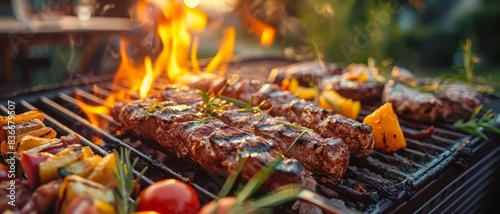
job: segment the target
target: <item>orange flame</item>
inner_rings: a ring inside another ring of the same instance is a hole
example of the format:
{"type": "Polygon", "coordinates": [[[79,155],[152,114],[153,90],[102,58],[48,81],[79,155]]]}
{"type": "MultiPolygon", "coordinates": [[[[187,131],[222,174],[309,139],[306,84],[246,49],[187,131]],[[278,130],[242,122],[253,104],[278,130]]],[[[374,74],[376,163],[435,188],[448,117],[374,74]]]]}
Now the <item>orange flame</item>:
{"type": "MultiPolygon", "coordinates": [[[[98,114],[110,114],[110,109],[118,102],[126,102],[138,97],[145,98],[151,93],[151,88],[158,77],[165,77],[174,82],[182,82],[191,78],[189,74],[191,70],[197,72],[201,71],[197,56],[197,51],[199,43],[199,37],[195,34],[203,32],[207,25],[208,17],[204,12],[197,8],[200,0],[185,0],[183,4],[175,0],[139,0],[133,12],[134,16],[138,18],[141,24],[157,23],[156,30],[162,44],[161,53],[145,57],[142,65],[134,65],[126,50],[126,45],[123,40],[120,44],[121,61],[112,84],[122,87],[112,89],[111,94],[104,101],[104,106],[92,106],[85,103],[80,96],[76,95],[77,104],[87,116],[92,124],[99,126],[99,119],[98,114]],[[151,17],[149,8],[153,5],[161,9],[160,17],[151,17]]],[[[206,67],[204,72],[225,71],[228,62],[232,59],[236,34],[235,27],[228,27],[224,30],[224,34],[219,50],[206,67]]],[[[273,44],[275,29],[251,16],[246,20],[253,32],[259,36],[262,45],[267,46],[273,44]]]]}
{"type": "Polygon", "coordinates": [[[97,115],[102,114],[110,114],[110,108],[106,106],[92,106],[85,103],[79,94],[75,94],[76,103],[84,113],[87,117],[90,123],[94,125],[99,126],[99,119],[97,115]]]}
{"type": "MultiPolygon", "coordinates": [[[[234,48],[234,44],[236,33],[234,27],[228,27],[230,28],[226,28],[222,42],[218,52],[212,60],[210,61],[205,70],[207,72],[212,72],[216,70],[219,65],[223,65],[230,61],[232,57],[234,48]]],[[[221,68],[219,68],[219,71],[223,71],[225,70],[225,66],[221,68]]]]}
{"type": "Polygon", "coordinates": [[[153,83],[153,79],[154,77],[151,59],[150,57],[146,57],[145,60],[145,68],[146,72],[141,84],[139,91],[139,98],[143,99],[144,98],[147,96],[150,89],[153,83]]]}
{"type": "Polygon", "coordinates": [[[250,7],[251,9],[251,1],[241,1],[240,4],[239,8],[237,8],[240,12],[242,16],[244,23],[249,29],[252,33],[259,37],[260,37],[260,41],[261,45],[266,47],[272,45],[275,37],[276,32],[275,28],[261,21],[252,15],[252,14],[249,9],[250,7]]]}

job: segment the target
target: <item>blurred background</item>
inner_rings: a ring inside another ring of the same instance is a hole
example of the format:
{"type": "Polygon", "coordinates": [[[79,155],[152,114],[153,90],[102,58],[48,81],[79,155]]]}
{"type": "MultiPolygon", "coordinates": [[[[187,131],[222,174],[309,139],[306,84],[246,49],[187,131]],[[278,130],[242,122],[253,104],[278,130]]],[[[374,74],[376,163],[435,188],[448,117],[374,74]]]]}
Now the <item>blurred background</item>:
{"type": "MultiPolygon", "coordinates": [[[[366,63],[369,58],[373,58],[378,66],[397,65],[405,67],[422,76],[460,75],[456,67],[463,66],[463,55],[461,45],[470,37],[473,51],[481,59],[475,69],[475,75],[485,78],[483,82],[497,88],[500,84],[500,63],[496,60],[500,55],[500,31],[497,25],[500,21],[500,2],[492,0],[444,0],[440,1],[420,0],[259,0],[224,0],[220,1],[178,0],[190,7],[198,7],[209,15],[208,29],[201,33],[198,54],[199,59],[213,57],[219,47],[222,35],[222,26],[235,25],[237,33],[234,52],[237,57],[285,57],[300,60],[320,59],[332,62],[353,63],[366,63]],[[259,46],[259,39],[252,35],[247,24],[249,15],[276,29],[276,36],[271,45],[259,46]]],[[[119,40],[125,35],[139,41],[134,50],[140,52],[154,47],[154,40],[141,27],[125,26],[114,29],[96,28],[81,29],[77,27],[70,29],[54,28],[45,32],[28,34],[13,26],[12,19],[20,21],[20,26],[36,18],[45,22],[57,20],[62,16],[73,16],[85,19],[86,16],[134,19],[131,9],[137,1],[97,0],[0,0],[0,46],[2,50],[1,71],[5,73],[11,70],[12,79],[2,81],[1,91],[58,83],[64,80],[106,73],[114,72],[120,61],[119,52],[119,40]],[[48,38],[38,38],[39,34],[46,34],[48,38]]],[[[102,24],[116,27],[115,20],[104,20],[102,24]]]]}

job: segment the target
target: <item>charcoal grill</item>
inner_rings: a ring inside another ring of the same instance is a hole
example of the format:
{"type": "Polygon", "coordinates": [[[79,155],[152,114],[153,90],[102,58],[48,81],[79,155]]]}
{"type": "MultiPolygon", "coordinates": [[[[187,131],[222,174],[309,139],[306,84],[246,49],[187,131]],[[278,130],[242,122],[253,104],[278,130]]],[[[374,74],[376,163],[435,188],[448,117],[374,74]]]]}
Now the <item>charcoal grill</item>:
{"type": "MultiPolygon", "coordinates": [[[[317,191],[325,197],[339,199],[349,208],[368,213],[442,213],[458,211],[466,213],[477,213],[484,210],[488,192],[498,169],[500,147],[498,145],[499,136],[489,132],[490,140],[485,140],[476,136],[468,135],[458,132],[449,124],[437,122],[435,131],[431,138],[422,141],[407,138],[408,147],[391,155],[375,151],[367,159],[352,159],[342,183],[335,185],[323,184],[317,191]]],[[[191,183],[198,192],[202,205],[213,199],[226,179],[223,175],[207,173],[189,161],[176,159],[167,151],[155,143],[134,137],[128,133],[115,133],[119,125],[108,115],[99,115],[100,128],[91,124],[77,105],[75,95],[79,95],[88,105],[102,105],[112,89],[127,87],[112,84],[112,75],[100,76],[77,80],[53,86],[23,90],[0,96],[1,104],[5,105],[8,100],[16,102],[16,113],[20,113],[36,108],[42,110],[46,115],[46,124],[55,129],[61,136],[76,132],[82,140],[82,144],[91,146],[97,153],[104,155],[117,148],[123,147],[131,149],[132,157],[139,157],[139,163],[136,171],[145,166],[149,168],[141,185],[146,186],[155,181],[166,178],[175,178],[191,183]]],[[[292,63],[286,60],[268,58],[258,59],[236,60],[230,65],[228,75],[237,74],[244,78],[266,77],[270,68],[292,63]]],[[[429,125],[400,120],[401,127],[408,132],[417,132],[428,127],[429,125]]],[[[360,115],[360,120],[377,108],[379,104],[364,105],[360,115]]],[[[155,84],[156,90],[160,90],[164,80],[160,80],[155,84]]],[[[6,114],[6,107],[1,105],[0,112],[6,114]]]]}

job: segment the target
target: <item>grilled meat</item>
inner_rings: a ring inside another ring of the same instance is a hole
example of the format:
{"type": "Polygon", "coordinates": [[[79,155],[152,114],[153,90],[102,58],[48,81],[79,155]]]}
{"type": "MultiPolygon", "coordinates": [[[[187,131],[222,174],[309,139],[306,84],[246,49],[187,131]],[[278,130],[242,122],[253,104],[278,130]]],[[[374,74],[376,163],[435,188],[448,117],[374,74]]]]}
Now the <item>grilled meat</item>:
{"type": "Polygon", "coordinates": [[[18,212],[22,207],[24,205],[28,202],[32,193],[26,180],[14,179],[16,180],[7,180],[0,182],[0,192],[2,196],[0,200],[0,211],[5,211],[9,210],[18,212]],[[16,184],[11,184],[12,181],[16,184]]]}
{"type": "Polygon", "coordinates": [[[62,180],[56,180],[38,187],[31,197],[31,198],[26,205],[25,203],[21,213],[25,214],[32,213],[56,213],[56,202],[58,198],[58,195],[62,180]]]}
{"type": "Polygon", "coordinates": [[[320,87],[321,90],[334,90],[344,97],[368,103],[375,101],[380,101],[384,85],[380,82],[378,82],[372,70],[374,70],[363,64],[352,64],[347,67],[336,64],[328,64],[323,66],[321,62],[315,61],[317,62],[303,62],[273,69],[269,77],[269,82],[270,82],[280,85],[284,80],[293,78],[297,79],[300,85],[307,87],[309,87],[311,83],[320,87]],[[366,78],[362,81],[358,81],[358,78],[366,78]]]}
{"type": "Polygon", "coordinates": [[[270,82],[280,85],[284,80],[293,78],[297,79],[300,85],[304,86],[309,87],[312,82],[315,85],[320,85],[320,84],[324,78],[334,75],[340,75],[345,73],[346,67],[342,65],[338,64],[326,64],[320,61],[312,61],[310,62],[301,62],[290,65],[275,68],[271,70],[268,80],[270,82]]]}
{"type": "MultiPolygon", "coordinates": [[[[212,172],[224,172],[228,173],[235,170],[241,157],[245,156],[249,157],[241,173],[242,179],[249,179],[266,164],[274,160],[275,155],[279,152],[275,145],[259,137],[232,127],[220,121],[212,120],[205,122],[201,121],[203,115],[188,105],[178,105],[173,102],[166,102],[156,103],[150,100],[140,100],[125,104],[117,104],[112,111],[113,117],[124,125],[126,129],[131,130],[136,134],[155,141],[181,158],[187,158],[199,164],[206,170],[212,172]]],[[[273,188],[289,183],[301,183],[311,188],[315,188],[315,183],[309,172],[305,171],[297,160],[286,160],[278,167],[276,171],[268,181],[268,187],[273,188]]]]}
{"type": "MultiPolygon", "coordinates": [[[[370,155],[373,150],[374,143],[370,126],[345,117],[330,110],[324,109],[311,102],[303,100],[294,95],[289,92],[280,90],[278,86],[274,84],[263,84],[262,82],[254,80],[242,80],[234,84],[227,86],[223,92],[223,95],[248,102],[254,94],[254,106],[264,101],[266,102],[262,109],[270,109],[270,115],[276,117],[283,117],[290,122],[299,124],[312,129],[325,138],[339,138],[343,140],[349,148],[351,156],[358,157],[366,157],[370,155]]],[[[195,87],[201,84],[206,88],[216,91],[222,88],[226,82],[220,79],[205,79],[191,85],[195,87]]]]}
{"type": "MultiPolygon", "coordinates": [[[[228,125],[254,133],[259,136],[274,142],[285,156],[297,159],[309,170],[319,175],[326,181],[333,182],[340,181],[346,170],[349,162],[349,151],[347,147],[341,139],[333,138],[323,138],[314,132],[308,132],[298,139],[295,145],[288,151],[292,144],[300,135],[301,131],[288,127],[280,120],[270,116],[262,112],[257,113],[249,112],[241,112],[236,109],[230,109],[226,110],[221,110],[217,111],[216,116],[228,125]]],[[[201,108],[203,102],[199,90],[192,89],[188,87],[171,85],[166,87],[162,93],[162,98],[168,100],[201,108]]]]}
{"type": "Polygon", "coordinates": [[[475,107],[476,107],[481,103],[480,98],[480,93],[463,83],[455,82],[440,84],[434,92],[423,92],[417,88],[413,88],[392,80],[385,84],[385,88],[382,100],[384,102],[391,102],[396,113],[401,117],[423,122],[434,122],[438,120],[456,121],[461,118],[469,118],[475,107]]]}

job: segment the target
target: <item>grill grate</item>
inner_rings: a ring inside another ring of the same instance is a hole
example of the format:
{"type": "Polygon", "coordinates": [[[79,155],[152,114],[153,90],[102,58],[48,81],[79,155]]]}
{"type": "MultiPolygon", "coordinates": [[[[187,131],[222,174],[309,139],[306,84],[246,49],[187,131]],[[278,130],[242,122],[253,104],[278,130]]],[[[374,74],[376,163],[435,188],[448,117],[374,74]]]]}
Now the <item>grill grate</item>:
{"type": "MultiPolygon", "coordinates": [[[[62,136],[76,131],[82,140],[82,144],[91,146],[98,154],[105,155],[115,148],[123,147],[131,149],[131,156],[139,158],[139,167],[149,167],[142,185],[146,186],[157,180],[168,178],[176,178],[187,182],[191,182],[199,194],[203,204],[213,199],[225,180],[224,176],[216,174],[209,174],[200,169],[189,161],[176,159],[167,151],[155,143],[135,138],[127,133],[119,134],[115,133],[119,125],[108,115],[98,115],[102,128],[92,125],[77,105],[77,101],[74,97],[78,95],[89,105],[103,105],[105,97],[109,96],[112,89],[125,87],[112,84],[111,76],[106,76],[90,81],[41,90],[27,91],[9,99],[17,103],[16,114],[36,108],[45,112],[47,125],[53,127],[62,136]]],[[[449,124],[437,124],[432,137],[422,141],[407,138],[408,147],[393,154],[386,154],[376,151],[369,157],[365,159],[352,159],[342,183],[336,185],[324,184],[319,188],[318,192],[329,198],[341,199],[349,207],[364,212],[387,212],[397,207],[414,195],[456,162],[462,160],[462,149],[482,144],[485,140],[454,131],[449,124]]],[[[429,126],[400,119],[400,124],[406,132],[415,133],[429,126]]],[[[364,105],[359,117],[360,121],[367,115],[376,109],[379,105],[364,105]]],[[[427,204],[419,211],[426,212],[431,208],[439,211],[446,211],[446,207],[437,207],[427,204]]],[[[238,72],[244,72],[245,64],[240,63],[238,72]]],[[[6,108],[0,105],[0,112],[5,113],[6,108]]],[[[476,182],[478,190],[485,187],[476,182]]],[[[158,83],[156,87],[161,89],[162,83],[158,83]]],[[[455,198],[462,197],[455,192],[455,198]]],[[[453,204],[459,208],[461,204],[453,204]]]]}

